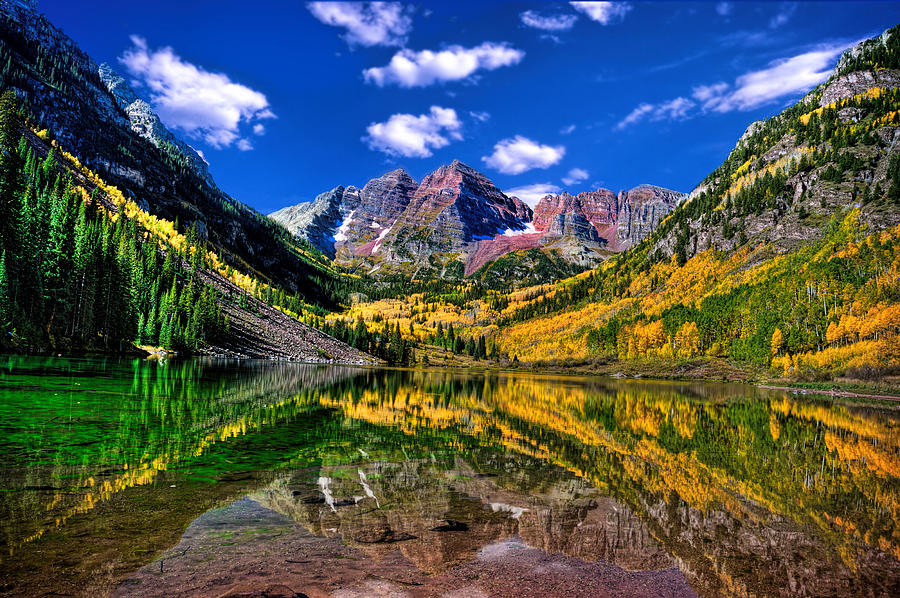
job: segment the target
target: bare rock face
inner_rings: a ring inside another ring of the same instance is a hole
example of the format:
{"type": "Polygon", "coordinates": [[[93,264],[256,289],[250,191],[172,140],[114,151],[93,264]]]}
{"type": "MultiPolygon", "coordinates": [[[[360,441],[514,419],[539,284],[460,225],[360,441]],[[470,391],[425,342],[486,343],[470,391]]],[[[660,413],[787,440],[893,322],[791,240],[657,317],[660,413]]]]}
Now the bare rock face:
{"type": "Polygon", "coordinates": [[[616,239],[630,246],[638,244],[648,236],[668,214],[672,212],[678,204],[686,198],[686,194],[649,185],[641,185],[629,191],[621,192],[619,196],[620,206],[616,231],[616,239]]]}
{"type": "Polygon", "coordinates": [[[274,219],[283,224],[287,229],[300,238],[305,240],[330,257],[334,258],[334,234],[340,220],[341,212],[341,205],[345,192],[345,188],[340,186],[319,195],[314,201],[299,204],[284,208],[270,215],[274,219]]]}
{"type": "Polygon", "coordinates": [[[370,216],[384,226],[388,226],[406,209],[418,186],[414,179],[402,169],[397,169],[370,181],[362,189],[359,206],[348,206],[352,209],[362,209],[364,215],[370,216]]]}
{"type": "Polygon", "coordinates": [[[648,185],[643,185],[629,191],[622,191],[617,195],[610,190],[602,189],[573,196],[567,193],[543,198],[535,208],[534,229],[555,236],[572,236],[586,243],[602,243],[614,250],[622,250],[641,241],[687,196],[682,193],[648,185]]]}
{"type": "Polygon", "coordinates": [[[900,70],[882,69],[876,71],[872,70],[856,71],[837,77],[827,85],[823,91],[819,106],[825,106],[863,93],[874,88],[881,88],[892,89],[900,86],[900,70]]]}
{"type": "MultiPolygon", "coordinates": [[[[605,225],[616,224],[619,204],[617,195],[610,190],[600,189],[596,191],[579,193],[576,197],[566,193],[555,196],[547,196],[542,199],[535,208],[534,226],[537,231],[546,231],[561,235],[573,234],[578,231],[574,228],[568,229],[564,227],[560,229],[559,216],[567,216],[562,221],[567,221],[573,225],[582,220],[589,223],[595,230],[598,237],[605,225]],[[572,218],[577,215],[579,219],[572,218]]],[[[587,236],[574,234],[590,241],[594,235],[587,236]]]]}
{"type": "Polygon", "coordinates": [[[600,243],[600,238],[592,223],[581,214],[577,213],[563,213],[555,215],[547,231],[551,235],[563,237],[570,236],[592,243],[600,243]]]}
{"type": "Polygon", "coordinates": [[[272,218],[284,225],[291,233],[307,241],[326,255],[339,261],[348,261],[368,245],[370,251],[373,244],[380,241],[409,203],[417,187],[416,183],[403,169],[397,169],[367,183],[362,189],[352,186],[345,187],[339,186],[316,197],[314,201],[287,207],[270,214],[272,218]]]}
{"type": "Polygon", "coordinates": [[[525,229],[525,223],[531,220],[531,210],[519,199],[506,197],[485,175],[456,160],[448,166],[443,166],[425,178],[416,192],[412,202],[398,220],[395,226],[399,229],[438,225],[443,230],[450,230],[458,235],[444,235],[451,248],[476,239],[490,238],[509,229],[520,230],[525,229]]]}

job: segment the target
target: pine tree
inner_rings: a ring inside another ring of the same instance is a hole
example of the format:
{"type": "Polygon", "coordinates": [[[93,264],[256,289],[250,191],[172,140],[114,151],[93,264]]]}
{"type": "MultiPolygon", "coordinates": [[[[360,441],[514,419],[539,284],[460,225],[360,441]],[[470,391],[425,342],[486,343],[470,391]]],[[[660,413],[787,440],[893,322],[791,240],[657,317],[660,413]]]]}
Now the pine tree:
{"type": "Polygon", "coordinates": [[[12,240],[12,225],[17,215],[15,209],[15,197],[18,191],[19,173],[21,166],[21,161],[17,150],[19,138],[19,125],[15,93],[8,89],[0,97],[0,242],[3,248],[8,248],[12,240]]]}
{"type": "Polygon", "coordinates": [[[12,307],[9,294],[9,281],[7,276],[6,261],[6,253],[4,249],[0,255],[0,334],[2,334],[2,338],[0,338],[0,347],[5,343],[7,333],[12,322],[12,307]]]}
{"type": "Polygon", "coordinates": [[[480,336],[476,347],[476,351],[475,355],[476,359],[482,360],[487,358],[486,342],[484,336],[480,336]]]}

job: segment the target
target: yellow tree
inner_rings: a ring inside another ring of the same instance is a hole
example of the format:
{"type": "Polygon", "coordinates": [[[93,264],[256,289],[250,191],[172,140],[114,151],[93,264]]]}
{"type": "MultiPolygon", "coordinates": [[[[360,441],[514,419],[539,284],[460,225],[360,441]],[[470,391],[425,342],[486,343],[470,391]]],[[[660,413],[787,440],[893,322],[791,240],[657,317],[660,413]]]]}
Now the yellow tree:
{"type": "Polygon", "coordinates": [[[774,358],[781,350],[783,345],[783,337],[782,333],[779,328],[775,328],[772,336],[771,343],[771,354],[774,358]]]}
{"type": "Polygon", "coordinates": [[[699,336],[699,331],[696,323],[692,321],[683,324],[678,330],[675,335],[675,339],[676,349],[679,357],[692,357],[698,353],[700,341],[699,336]]]}

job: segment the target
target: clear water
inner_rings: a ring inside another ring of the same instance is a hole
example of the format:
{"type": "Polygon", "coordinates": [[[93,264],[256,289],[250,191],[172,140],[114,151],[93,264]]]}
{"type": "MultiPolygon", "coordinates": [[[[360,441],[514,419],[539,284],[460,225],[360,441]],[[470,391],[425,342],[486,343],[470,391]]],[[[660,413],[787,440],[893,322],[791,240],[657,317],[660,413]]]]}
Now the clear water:
{"type": "Polygon", "coordinates": [[[254,583],[283,582],[311,596],[355,588],[358,596],[392,587],[409,595],[436,595],[451,590],[478,595],[589,595],[587,588],[615,587],[649,595],[900,596],[900,413],[894,405],[864,405],[725,384],[651,382],[490,372],[420,371],[206,360],[168,361],[4,357],[0,359],[0,593],[8,595],[121,595],[222,594],[220,584],[249,583],[243,569],[272,565],[254,583]]]}

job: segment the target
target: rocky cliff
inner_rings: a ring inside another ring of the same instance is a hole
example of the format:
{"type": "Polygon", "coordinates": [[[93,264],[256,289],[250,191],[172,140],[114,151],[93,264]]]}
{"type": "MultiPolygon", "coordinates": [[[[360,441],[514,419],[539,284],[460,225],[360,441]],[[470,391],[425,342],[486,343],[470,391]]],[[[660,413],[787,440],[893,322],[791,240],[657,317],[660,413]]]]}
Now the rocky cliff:
{"type": "Polygon", "coordinates": [[[575,196],[566,193],[544,197],[535,207],[534,228],[551,236],[572,236],[587,243],[600,243],[615,251],[620,251],[640,242],[682,201],[686,198],[686,194],[650,185],[642,185],[628,191],[621,191],[618,195],[607,189],[581,193],[575,196]]]}
{"type": "Polygon", "coordinates": [[[641,185],[629,191],[620,193],[619,198],[620,209],[617,220],[616,229],[616,238],[620,247],[625,248],[635,245],[643,241],[676,206],[688,196],[685,194],[649,185],[641,185]]]}
{"type": "Polygon", "coordinates": [[[160,119],[147,102],[139,98],[125,80],[109,65],[103,62],[97,70],[101,81],[112,95],[118,105],[128,117],[132,131],[148,141],[158,148],[165,150],[172,148],[189,163],[196,174],[211,186],[215,186],[208,169],[208,164],[193,148],[170,132],[163,124],[160,119]]]}

